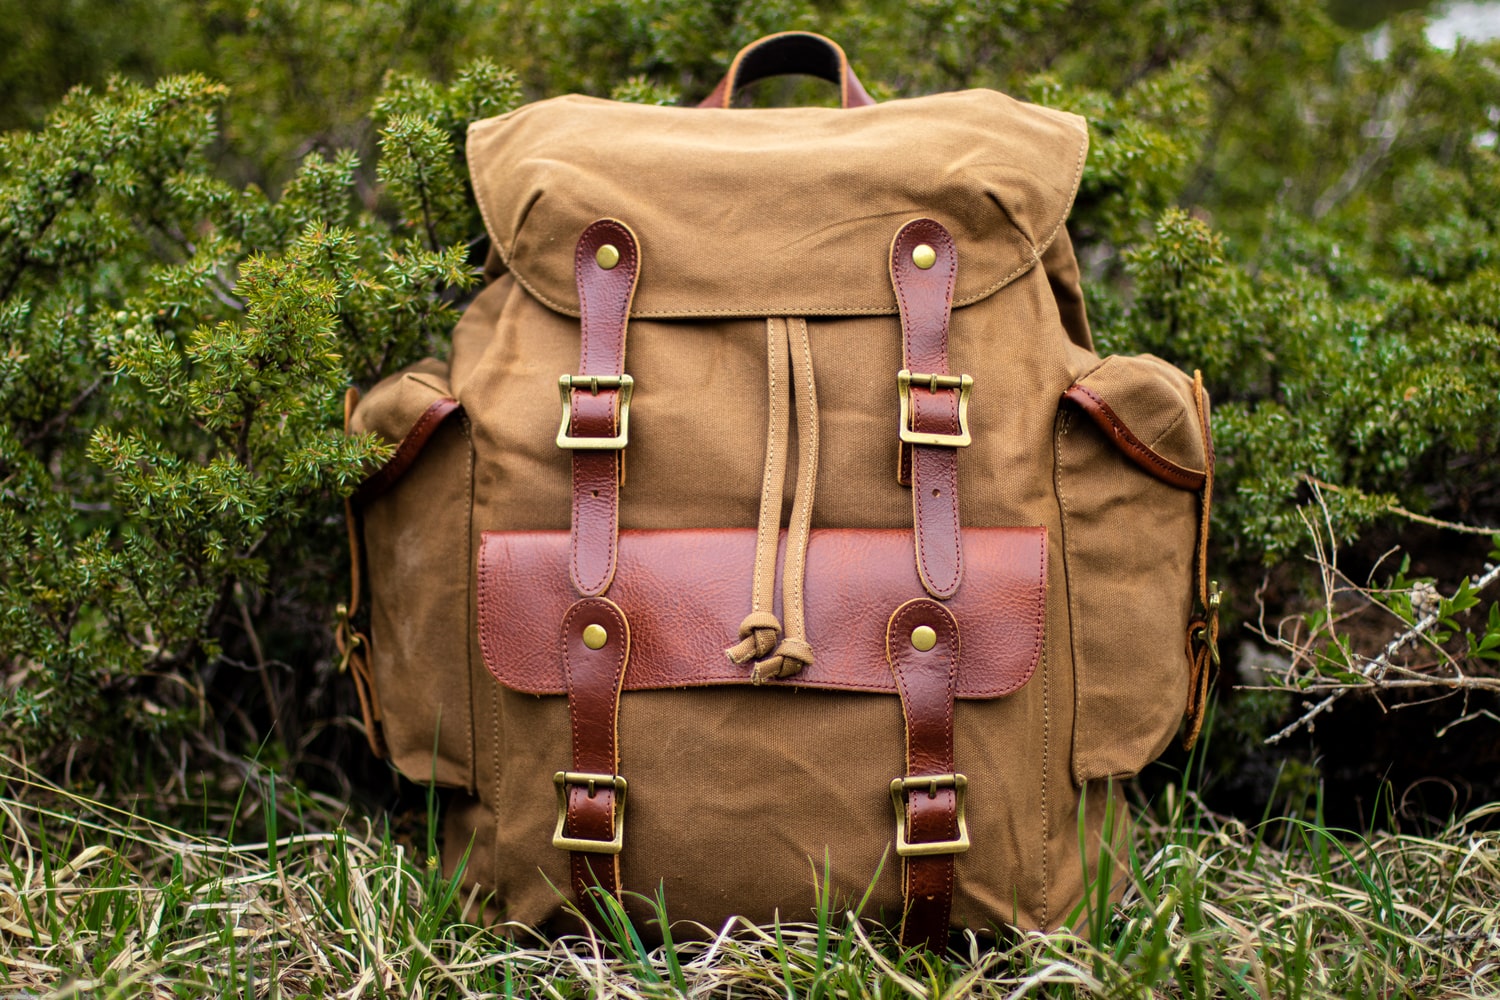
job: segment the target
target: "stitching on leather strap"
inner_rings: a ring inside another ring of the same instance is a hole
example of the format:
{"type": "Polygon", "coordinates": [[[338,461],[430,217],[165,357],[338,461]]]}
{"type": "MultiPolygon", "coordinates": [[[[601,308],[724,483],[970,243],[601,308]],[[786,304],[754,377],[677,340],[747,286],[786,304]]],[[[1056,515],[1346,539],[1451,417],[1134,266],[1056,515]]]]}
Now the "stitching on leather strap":
{"type": "MultiPolygon", "coordinates": [[[[640,265],[637,241],[628,227],[615,219],[602,219],[585,228],[575,249],[575,274],[580,304],[580,376],[623,376],[628,320],[640,265]],[[615,262],[607,266],[596,255],[608,244],[618,252],[615,262]]],[[[619,483],[623,451],[574,448],[572,455],[571,580],[583,596],[598,596],[608,591],[617,561],[619,483]]],[[[592,388],[576,383],[569,391],[569,434],[573,439],[611,438],[621,431],[623,398],[621,387],[601,387],[596,383],[592,388]]]]}
{"type": "Polygon", "coordinates": [[[1183,746],[1189,750],[1196,742],[1203,723],[1217,648],[1219,629],[1217,601],[1210,593],[1207,564],[1214,467],[1214,453],[1206,395],[1200,371],[1195,370],[1193,382],[1194,403],[1205,451],[1205,469],[1200,494],[1200,520],[1195,556],[1197,605],[1186,636],[1186,650],[1190,673],[1183,746]]]}
{"type": "MultiPolygon", "coordinates": [[[[901,389],[910,396],[910,431],[957,437],[963,429],[960,400],[966,389],[939,387],[936,380],[922,388],[914,376],[949,376],[948,339],[956,276],[956,246],[948,231],[933,219],[916,219],[904,225],[893,239],[889,263],[891,279],[897,296],[903,332],[903,366],[914,375],[910,389],[901,389]],[[932,252],[932,262],[924,269],[913,260],[913,251],[925,244],[932,252]]],[[[908,470],[912,495],[916,564],[924,589],[933,597],[943,601],[955,595],[963,578],[963,559],[960,531],[957,456],[959,444],[903,444],[901,472],[908,470]]]]}
{"type": "MultiPolygon", "coordinates": [[[[561,642],[567,682],[572,742],[571,772],[563,773],[618,777],[618,709],[629,652],[629,627],[622,610],[604,597],[576,601],[563,620],[561,642]],[[591,648],[589,630],[602,629],[605,637],[600,648],[591,648]]],[[[558,779],[566,804],[566,818],[561,831],[564,836],[608,845],[618,832],[616,824],[624,822],[616,787],[608,781],[584,784],[562,781],[558,779]]],[[[571,884],[580,909],[589,916],[591,908],[586,904],[595,887],[617,898],[620,894],[619,851],[574,849],[570,853],[571,884]]]]}
{"type": "Polygon", "coordinates": [[[1145,471],[1161,481],[1178,488],[1196,490],[1203,486],[1206,474],[1185,468],[1165,458],[1141,441],[1117,415],[1104,399],[1090,387],[1076,383],[1064,393],[1064,397],[1079,406],[1116,444],[1124,454],[1145,471]]]}
{"type": "Polygon", "coordinates": [[[906,774],[892,800],[905,810],[905,837],[912,850],[941,841],[948,849],[928,854],[910,853],[903,857],[903,918],[899,937],[903,947],[922,945],[940,956],[946,949],[955,879],[955,856],[968,848],[962,806],[966,777],[956,772],[954,760],[954,708],[960,648],[958,624],[945,606],[927,597],[906,602],[892,615],[887,628],[887,657],[900,694],[906,735],[906,774]],[[929,629],[934,643],[924,651],[916,643],[917,629],[929,629]],[[935,779],[924,788],[923,778],[935,779]]]}

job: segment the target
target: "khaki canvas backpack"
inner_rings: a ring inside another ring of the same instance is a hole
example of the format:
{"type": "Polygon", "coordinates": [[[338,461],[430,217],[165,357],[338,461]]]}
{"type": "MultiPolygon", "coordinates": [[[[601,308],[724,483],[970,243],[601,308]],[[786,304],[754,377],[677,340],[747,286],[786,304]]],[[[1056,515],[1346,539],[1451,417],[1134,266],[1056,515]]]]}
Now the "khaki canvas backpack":
{"type": "Polygon", "coordinates": [[[564,928],[570,894],[586,915],[606,892],[635,914],[661,886],[670,916],[716,927],[733,914],[761,922],[807,920],[826,863],[831,893],[900,928],[902,943],[942,947],[950,927],[1053,928],[1070,922],[1124,811],[1117,785],[1163,751],[1188,711],[1190,739],[1201,716],[1217,619],[1203,567],[1213,456],[1201,381],[1154,357],[1095,354],[1066,223],[1088,147],[1083,119],[981,90],[873,103],[832,41],[792,32],[750,45],[700,108],[640,106],[573,95],[539,102],[471,126],[467,157],[492,248],[486,284],[456,325],[449,361],[428,359],[382,381],[351,409],[350,432],[379,435],[396,449],[353,498],[355,537],[370,592],[368,629],[344,627],[373,745],[409,778],[451,786],[443,851],[491,898],[495,918],[564,928]],[[821,75],[840,86],[842,108],[731,109],[737,86],[784,71],[821,75]]]}

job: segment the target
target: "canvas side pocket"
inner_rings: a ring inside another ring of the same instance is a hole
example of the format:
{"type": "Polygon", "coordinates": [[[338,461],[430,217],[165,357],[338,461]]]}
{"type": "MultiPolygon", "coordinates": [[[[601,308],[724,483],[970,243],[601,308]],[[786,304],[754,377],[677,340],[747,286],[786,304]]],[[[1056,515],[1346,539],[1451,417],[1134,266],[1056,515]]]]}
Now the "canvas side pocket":
{"type": "Polygon", "coordinates": [[[373,433],[396,446],[394,456],[370,475],[353,497],[360,527],[370,609],[368,662],[373,683],[371,712],[387,757],[412,780],[473,788],[473,741],[469,661],[471,622],[470,530],[473,456],[467,420],[449,390],[446,363],[428,359],[382,381],[355,407],[350,423],[350,433],[373,433]]]}
{"type": "Polygon", "coordinates": [[[1149,356],[1110,356],[1065,392],[1056,425],[1056,485],[1061,515],[1075,681],[1072,763],[1076,781],[1135,774],[1164,750],[1181,721],[1188,697],[1191,672],[1186,640],[1194,601],[1194,570],[1200,531],[1201,499],[1211,453],[1195,399],[1193,380],[1170,364],[1149,356]]]}

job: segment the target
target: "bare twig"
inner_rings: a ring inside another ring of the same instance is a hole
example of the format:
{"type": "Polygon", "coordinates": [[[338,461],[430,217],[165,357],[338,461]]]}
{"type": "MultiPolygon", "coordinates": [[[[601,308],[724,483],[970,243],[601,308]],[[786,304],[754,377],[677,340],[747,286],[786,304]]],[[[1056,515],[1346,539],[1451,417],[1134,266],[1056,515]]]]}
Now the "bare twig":
{"type": "Polygon", "coordinates": [[[1406,112],[1415,94],[1415,85],[1408,79],[1400,82],[1391,92],[1380,99],[1374,115],[1366,127],[1366,133],[1376,140],[1355,158],[1336,181],[1315,200],[1311,213],[1314,219],[1320,219],[1352,193],[1390,152],[1406,123],[1406,112]]]}
{"type": "MultiPolygon", "coordinates": [[[[1394,689],[1427,686],[1457,690],[1500,689],[1500,679],[1467,677],[1461,674],[1455,677],[1440,677],[1428,675],[1390,681],[1386,675],[1393,668],[1392,657],[1405,646],[1421,638],[1442,620],[1441,609],[1435,609],[1389,641],[1378,655],[1359,667],[1357,672],[1369,683],[1332,682],[1303,689],[1312,691],[1329,690],[1329,694],[1280,731],[1266,739],[1265,743],[1274,744],[1307,727],[1349,691],[1377,686],[1394,689]]],[[[1500,579],[1500,565],[1491,565],[1480,575],[1468,579],[1471,591],[1478,593],[1500,579]]],[[[1327,597],[1331,607],[1332,592],[1327,597]]],[[[1330,578],[1325,572],[1325,582],[1330,578]]]]}
{"type": "MultiPolygon", "coordinates": [[[[1392,501],[1383,508],[1390,513],[1412,521],[1460,533],[1484,536],[1500,536],[1500,528],[1470,525],[1438,519],[1411,511],[1392,501]]],[[[1315,490],[1325,490],[1341,494],[1348,492],[1343,488],[1310,476],[1302,477],[1315,490]]]]}

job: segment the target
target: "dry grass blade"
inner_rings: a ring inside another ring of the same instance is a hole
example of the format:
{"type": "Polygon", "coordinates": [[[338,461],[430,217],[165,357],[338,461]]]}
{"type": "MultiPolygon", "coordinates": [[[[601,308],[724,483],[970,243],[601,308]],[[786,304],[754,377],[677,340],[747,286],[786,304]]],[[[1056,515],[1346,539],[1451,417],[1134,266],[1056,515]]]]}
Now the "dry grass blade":
{"type": "Polygon", "coordinates": [[[1488,996],[1500,962],[1500,844],[1492,832],[1500,805],[1476,812],[1437,836],[1354,836],[1287,819],[1253,827],[1204,812],[1191,795],[1170,797],[1166,821],[1147,818],[1137,825],[1142,851],[1124,900],[1095,942],[1066,932],[986,941],[970,933],[963,953],[942,961],[898,949],[888,933],[828,907],[824,924],[675,926],[695,940],[647,950],[594,933],[549,941],[519,927],[482,928],[462,918],[479,901],[445,893],[442,876],[387,839],[333,828],[250,845],[191,836],[53,788],[8,759],[0,761],[13,796],[0,798],[0,995],[55,998],[93,994],[127,997],[618,997],[796,997],[963,998],[1130,996],[1183,997],[1488,996]]]}

